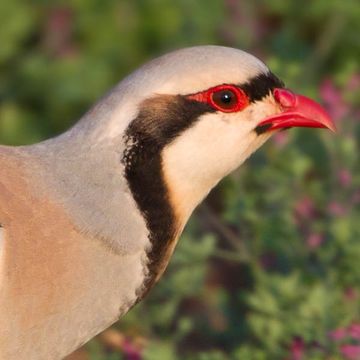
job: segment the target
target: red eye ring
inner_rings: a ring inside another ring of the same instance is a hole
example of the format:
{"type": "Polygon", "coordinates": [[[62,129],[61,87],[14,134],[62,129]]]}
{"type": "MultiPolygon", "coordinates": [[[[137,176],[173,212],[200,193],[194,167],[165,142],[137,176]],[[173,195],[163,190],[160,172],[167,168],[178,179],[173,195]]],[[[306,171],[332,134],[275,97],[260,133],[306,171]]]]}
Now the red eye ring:
{"type": "Polygon", "coordinates": [[[227,113],[237,112],[242,110],[249,104],[249,100],[247,96],[243,90],[233,85],[228,85],[220,85],[209,89],[203,92],[195,94],[188,96],[189,99],[201,102],[207,102],[210,106],[216,110],[227,113]]]}
{"type": "Polygon", "coordinates": [[[220,111],[229,113],[233,112],[237,112],[245,108],[249,104],[248,98],[244,91],[237,87],[229,85],[221,85],[214,88],[210,89],[209,103],[216,109],[220,111]]]}

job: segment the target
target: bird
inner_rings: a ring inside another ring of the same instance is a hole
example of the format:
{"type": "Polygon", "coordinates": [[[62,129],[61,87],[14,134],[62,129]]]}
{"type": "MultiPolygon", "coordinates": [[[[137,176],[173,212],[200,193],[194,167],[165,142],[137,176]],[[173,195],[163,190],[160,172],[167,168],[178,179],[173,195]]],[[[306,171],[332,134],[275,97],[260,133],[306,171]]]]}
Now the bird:
{"type": "Polygon", "coordinates": [[[61,360],[119,319],[144,297],[162,276],[187,221],[195,208],[221,179],[237,168],[275,132],[294,127],[326,128],[335,131],[335,125],[321,105],[309,98],[291,91],[261,60],[242,50],[220,46],[206,45],[175,50],[145,64],[126,77],[94,105],[78,122],[65,132],[53,138],[27,146],[0,146],[0,358],[8,360],[61,360]]]}

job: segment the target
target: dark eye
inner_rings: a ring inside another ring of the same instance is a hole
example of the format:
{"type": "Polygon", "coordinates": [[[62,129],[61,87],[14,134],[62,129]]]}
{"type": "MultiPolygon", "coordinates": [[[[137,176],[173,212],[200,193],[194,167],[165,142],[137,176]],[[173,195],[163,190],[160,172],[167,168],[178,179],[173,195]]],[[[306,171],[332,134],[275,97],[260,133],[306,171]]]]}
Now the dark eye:
{"type": "Polygon", "coordinates": [[[233,91],[229,90],[223,90],[213,93],[212,98],[213,102],[218,106],[225,109],[230,109],[236,104],[237,100],[236,94],[233,91]]]}
{"type": "Polygon", "coordinates": [[[210,96],[210,100],[211,104],[214,108],[223,112],[234,112],[239,111],[246,107],[248,103],[248,99],[245,93],[241,89],[234,86],[228,85],[223,85],[213,89],[210,96]]]}

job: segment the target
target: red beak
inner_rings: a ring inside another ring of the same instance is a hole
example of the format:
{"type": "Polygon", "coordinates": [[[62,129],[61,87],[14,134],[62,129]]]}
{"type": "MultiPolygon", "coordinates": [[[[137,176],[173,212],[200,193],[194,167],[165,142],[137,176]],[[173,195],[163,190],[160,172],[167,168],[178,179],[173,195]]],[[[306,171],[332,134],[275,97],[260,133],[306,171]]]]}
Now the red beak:
{"type": "Polygon", "coordinates": [[[273,93],[275,101],[281,106],[282,112],[273,116],[267,118],[260,122],[257,128],[263,131],[268,131],[282,128],[299,127],[327,128],[336,133],[336,129],[334,124],[327,113],[319,104],[307,97],[293,93],[289,90],[280,88],[276,88],[273,93]]]}

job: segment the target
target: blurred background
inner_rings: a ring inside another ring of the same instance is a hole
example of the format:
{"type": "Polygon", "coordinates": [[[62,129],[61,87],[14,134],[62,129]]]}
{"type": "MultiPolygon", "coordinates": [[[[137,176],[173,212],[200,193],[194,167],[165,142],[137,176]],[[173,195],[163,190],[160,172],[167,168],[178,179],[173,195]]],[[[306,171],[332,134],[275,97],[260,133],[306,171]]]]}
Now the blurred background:
{"type": "Polygon", "coordinates": [[[70,2],[0,0],[0,142],[6,144],[26,144],[36,142],[66,130],[106,91],[142,63],[165,52],[184,46],[207,44],[225,45],[244,49],[260,57],[290,88],[323,102],[339,128],[337,136],[324,130],[297,129],[279,133],[237,171],[222,182],[196,211],[186,229],[165,276],[146,299],[115,325],[71,356],[71,360],[177,360],[360,359],[360,14],[359,0],[318,0],[314,1],[264,0],[198,0],[128,0],[74,0],[70,2]]]}

